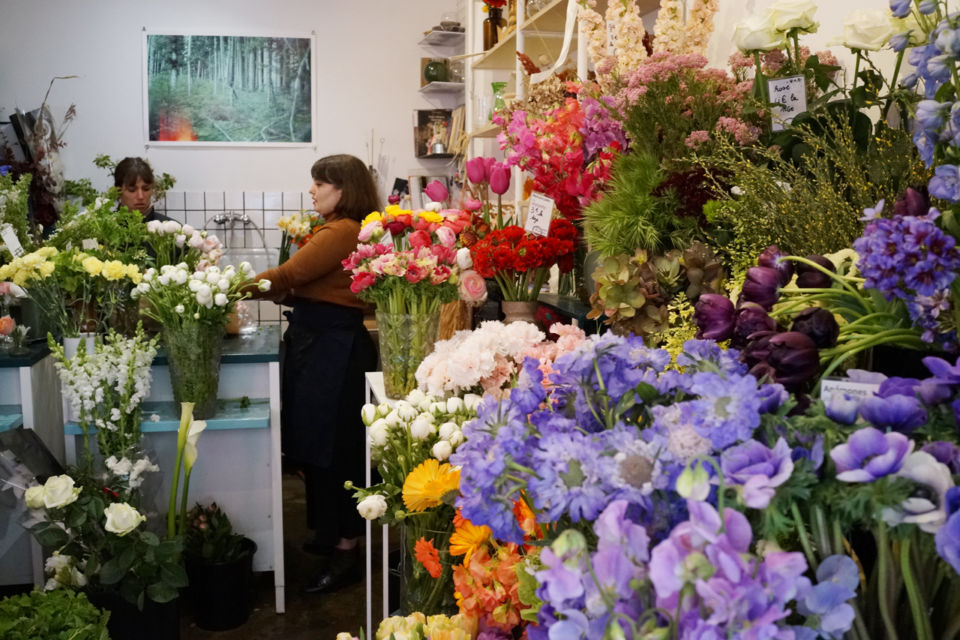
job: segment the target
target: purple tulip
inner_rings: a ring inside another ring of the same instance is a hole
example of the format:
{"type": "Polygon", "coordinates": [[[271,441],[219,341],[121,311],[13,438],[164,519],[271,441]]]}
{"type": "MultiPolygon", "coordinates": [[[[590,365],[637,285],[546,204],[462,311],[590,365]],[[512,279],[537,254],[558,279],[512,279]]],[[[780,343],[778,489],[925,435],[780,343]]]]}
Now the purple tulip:
{"type": "MultiPolygon", "coordinates": [[[[818,269],[803,263],[797,263],[796,270],[797,276],[796,285],[801,288],[829,288],[832,284],[832,278],[818,269]]],[[[835,272],[835,268],[832,262],[828,259],[822,256],[816,255],[807,256],[807,260],[815,263],[821,266],[829,272],[835,272]]]]}
{"type": "Polygon", "coordinates": [[[510,168],[504,163],[494,163],[490,169],[489,178],[490,188],[493,193],[500,195],[504,194],[509,189],[511,178],[510,168]]]}
{"type": "Polygon", "coordinates": [[[776,371],[776,382],[780,383],[789,389],[798,387],[812,378],[819,372],[819,354],[815,343],[805,334],[791,331],[780,333],[770,338],[769,343],[769,354],[767,361],[776,371]]]}
{"type": "Polygon", "coordinates": [[[424,192],[433,202],[443,202],[448,198],[449,193],[446,187],[438,180],[434,180],[428,184],[424,190],[424,192]]]}
{"type": "Polygon", "coordinates": [[[927,422],[928,418],[927,412],[915,396],[899,395],[894,395],[884,398],[873,396],[866,398],[861,404],[860,413],[863,418],[878,428],[886,428],[908,433],[927,422]]]}
{"type": "Polygon", "coordinates": [[[856,421],[860,407],[861,399],[856,396],[852,396],[845,393],[835,392],[828,395],[824,400],[824,406],[826,415],[833,420],[841,424],[847,425],[851,425],[856,421]]]}
{"type": "Polygon", "coordinates": [[[772,450],[756,440],[749,440],[724,451],[721,457],[721,467],[725,479],[736,485],[742,485],[744,502],[750,507],[756,509],[765,509],[775,494],[775,488],[784,483],[792,474],[794,466],[789,445],[781,437],[772,450]]]}
{"type": "Polygon", "coordinates": [[[770,351],[769,341],[774,336],[779,334],[775,331],[759,331],[750,335],[748,343],[741,351],[741,358],[748,366],[752,367],[760,363],[766,364],[770,351]]]}
{"type": "Polygon", "coordinates": [[[781,286],[786,286],[792,278],[794,273],[794,265],[792,261],[782,259],[785,254],[779,249],[777,245],[770,245],[759,256],[757,262],[758,266],[772,268],[778,272],[779,276],[779,282],[781,286]]]}
{"type": "Polygon", "coordinates": [[[758,332],[771,332],[777,330],[777,323],[767,312],[764,308],[754,302],[742,302],[737,310],[732,338],[732,345],[737,348],[742,348],[748,344],[750,336],[758,332]]]}
{"type": "Polygon", "coordinates": [[[747,270],[746,278],[742,287],[742,298],[746,301],[755,303],[769,311],[779,298],[779,276],[777,270],[767,267],[752,267],[747,270]]]}
{"type": "Polygon", "coordinates": [[[716,294],[702,294],[695,305],[694,320],[698,328],[696,336],[699,339],[705,339],[721,341],[729,339],[733,333],[735,309],[733,304],[727,297],[716,294]]]}
{"type": "Polygon", "coordinates": [[[917,217],[925,216],[929,212],[930,204],[928,197],[924,194],[912,188],[908,188],[896,202],[893,209],[893,214],[897,215],[917,217]]]}
{"type": "Polygon", "coordinates": [[[802,333],[811,338],[818,348],[830,348],[836,344],[839,334],[839,326],[831,312],[826,309],[818,307],[810,307],[800,312],[794,319],[791,330],[802,333]]]}
{"type": "Polygon", "coordinates": [[[838,480],[845,482],[859,482],[868,483],[899,471],[908,455],[912,450],[914,443],[904,435],[896,432],[884,433],[872,427],[867,427],[857,431],[850,436],[848,442],[835,447],[830,451],[830,456],[836,466],[838,480]]]}
{"type": "Polygon", "coordinates": [[[485,158],[479,157],[475,157],[465,162],[468,180],[472,183],[479,184],[487,182],[488,178],[487,171],[487,164],[485,158]]]}

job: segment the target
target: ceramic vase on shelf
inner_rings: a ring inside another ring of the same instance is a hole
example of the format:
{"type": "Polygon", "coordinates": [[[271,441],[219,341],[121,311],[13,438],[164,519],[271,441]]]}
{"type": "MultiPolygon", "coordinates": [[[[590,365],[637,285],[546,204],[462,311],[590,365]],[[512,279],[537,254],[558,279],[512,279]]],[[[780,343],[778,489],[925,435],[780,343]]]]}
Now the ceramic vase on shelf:
{"type": "Polygon", "coordinates": [[[189,323],[179,327],[162,327],[161,332],[164,346],[166,350],[172,388],[175,402],[194,402],[194,419],[208,419],[215,415],[217,408],[217,398],[224,327],[219,325],[212,326],[200,323],[189,323]]]}
{"type": "Polygon", "coordinates": [[[485,51],[490,49],[498,43],[499,39],[499,29],[505,25],[502,16],[502,8],[488,7],[488,17],[483,20],[483,48],[485,51]]]}
{"type": "Polygon", "coordinates": [[[432,352],[436,339],[440,316],[440,310],[424,314],[394,314],[378,308],[376,314],[380,351],[381,368],[383,372],[385,391],[390,399],[402,399],[417,386],[415,375],[417,369],[424,358],[432,352]]]}
{"type": "Polygon", "coordinates": [[[505,317],[504,321],[505,325],[514,322],[528,322],[536,324],[535,314],[538,308],[538,301],[504,301],[501,303],[501,309],[505,317]]]}
{"type": "Polygon", "coordinates": [[[63,337],[64,354],[66,359],[71,360],[76,356],[79,349],[79,344],[84,343],[85,351],[88,356],[93,354],[95,350],[95,340],[96,334],[92,332],[85,332],[76,337],[63,337]]]}

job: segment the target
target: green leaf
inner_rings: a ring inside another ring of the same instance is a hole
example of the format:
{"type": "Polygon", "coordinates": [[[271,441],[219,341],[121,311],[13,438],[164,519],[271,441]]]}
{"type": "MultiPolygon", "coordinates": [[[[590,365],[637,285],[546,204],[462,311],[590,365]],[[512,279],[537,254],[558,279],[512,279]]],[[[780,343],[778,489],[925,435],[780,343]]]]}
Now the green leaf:
{"type": "Polygon", "coordinates": [[[122,567],[119,558],[112,558],[103,564],[100,573],[100,581],[102,584],[109,585],[115,584],[121,581],[128,570],[122,567]]]}
{"type": "Polygon", "coordinates": [[[45,529],[34,533],[38,543],[45,548],[59,548],[66,544],[70,539],[67,533],[62,529],[56,526],[52,526],[48,525],[45,529]]]}
{"type": "Polygon", "coordinates": [[[173,563],[167,563],[160,566],[160,576],[163,581],[173,587],[180,588],[188,586],[189,582],[187,574],[183,567],[179,564],[173,563]]]}
{"type": "Polygon", "coordinates": [[[87,511],[80,509],[74,509],[76,510],[71,510],[66,519],[67,526],[71,528],[78,528],[82,526],[87,519],[87,511]]]}
{"type": "Polygon", "coordinates": [[[537,580],[527,568],[524,563],[517,563],[514,568],[518,579],[518,597],[523,604],[528,605],[527,608],[521,610],[521,618],[528,621],[536,622],[539,610],[543,603],[535,594],[538,584],[537,580]]]}
{"type": "Polygon", "coordinates": [[[157,546],[161,543],[157,535],[151,532],[147,531],[143,531],[140,535],[140,539],[146,544],[150,546],[157,546]]]}
{"type": "Polygon", "coordinates": [[[148,586],[146,592],[148,597],[153,601],[159,603],[163,603],[168,602],[177,597],[179,593],[177,589],[163,582],[157,582],[148,586]]]}
{"type": "Polygon", "coordinates": [[[136,560],[138,555],[135,547],[131,546],[123,550],[117,558],[118,568],[124,573],[130,570],[136,560]]]}

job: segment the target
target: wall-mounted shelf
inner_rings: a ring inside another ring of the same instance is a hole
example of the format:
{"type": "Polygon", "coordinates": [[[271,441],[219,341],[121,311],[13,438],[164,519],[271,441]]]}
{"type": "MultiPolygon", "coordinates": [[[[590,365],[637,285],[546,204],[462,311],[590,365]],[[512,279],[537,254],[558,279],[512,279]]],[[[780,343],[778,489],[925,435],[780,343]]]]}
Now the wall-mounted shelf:
{"type": "Polygon", "coordinates": [[[501,130],[499,125],[492,123],[473,130],[468,134],[472,138],[495,138],[501,130]]]}
{"type": "Polygon", "coordinates": [[[435,81],[427,84],[419,89],[420,93],[425,95],[442,94],[454,94],[463,92],[465,86],[463,82],[443,82],[435,81]]]}
{"type": "Polygon", "coordinates": [[[449,46],[460,45],[465,42],[465,32],[443,31],[429,31],[418,44],[422,46],[449,46]]]}

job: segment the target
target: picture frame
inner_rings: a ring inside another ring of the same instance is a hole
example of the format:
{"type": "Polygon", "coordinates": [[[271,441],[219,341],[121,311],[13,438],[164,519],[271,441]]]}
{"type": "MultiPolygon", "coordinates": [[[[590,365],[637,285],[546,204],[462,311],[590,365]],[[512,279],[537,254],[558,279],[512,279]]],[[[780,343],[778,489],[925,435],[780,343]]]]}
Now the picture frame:
{"type": "Polygon", "coordinates": [[[272,34],[199,30],[144,29],[142,41],[143,140],[146,147],[307,147],[315,145],[317,89],[313,74],[316,67],[316,34],[272,34]]]}

